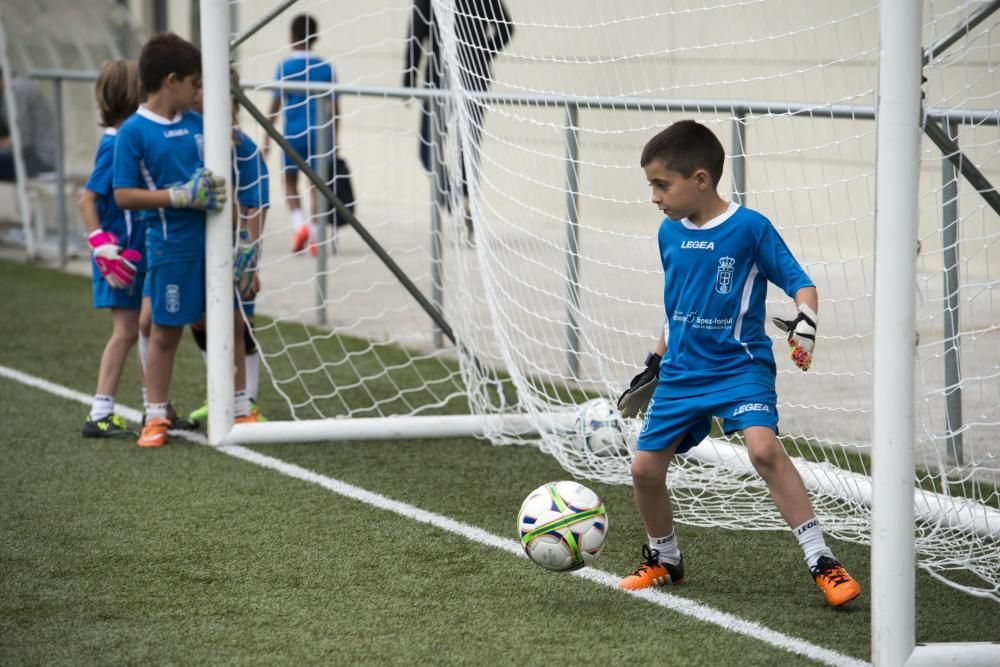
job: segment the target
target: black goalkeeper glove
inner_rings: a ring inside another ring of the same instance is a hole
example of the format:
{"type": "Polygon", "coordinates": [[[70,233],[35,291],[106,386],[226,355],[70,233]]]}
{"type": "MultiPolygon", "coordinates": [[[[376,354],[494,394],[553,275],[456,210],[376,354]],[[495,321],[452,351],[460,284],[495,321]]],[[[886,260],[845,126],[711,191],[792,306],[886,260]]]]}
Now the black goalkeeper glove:
{"type": "Polygon", "coordinates": [[[622,417],[629,418],[637,416],[640,412],[644,412],[657,386],[662,355],[650,352],[645,361],[645,369],[632,379],[628,389],[620,397],[617,404],[622,417]]]}

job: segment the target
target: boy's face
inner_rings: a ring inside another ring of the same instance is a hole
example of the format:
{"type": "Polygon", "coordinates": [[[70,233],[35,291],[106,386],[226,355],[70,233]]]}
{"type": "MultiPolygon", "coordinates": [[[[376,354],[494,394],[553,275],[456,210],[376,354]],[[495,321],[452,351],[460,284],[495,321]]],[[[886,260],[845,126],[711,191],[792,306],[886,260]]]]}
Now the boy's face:
{"type": "Polygon", "coordinates": [[[200,74],[193,74],[179,78],[176,74],[172,73],[165,80],[165,86],[169,93],[171,102],[181,111],[195,109],[201,102],[201,86],[202,82],[200,74]]]}
{"type": "Polygon", "coordinates": [[[698,169],[688,177],[683,176],[680,172],[669,169],[659,160],[653,160],[643,167],[652,192],[651,201],[662,212],[670,218],[675,220],[688,217],[700,208],[706,195],[712,192],[711,180],[706,170],[698,169]]]}

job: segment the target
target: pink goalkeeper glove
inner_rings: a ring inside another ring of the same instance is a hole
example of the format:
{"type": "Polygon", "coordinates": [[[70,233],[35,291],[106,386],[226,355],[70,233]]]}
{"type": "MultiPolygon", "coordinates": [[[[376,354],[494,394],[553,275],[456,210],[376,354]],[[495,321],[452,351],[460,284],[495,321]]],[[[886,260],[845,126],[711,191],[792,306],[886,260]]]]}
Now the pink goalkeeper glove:
{"type": "Polygon", "coordinates": [[[103,277],[112,288],[121,289],[125,288],[132,284],[136,273],[136,267],[134,263],[140,261],[142,256],[138,251],[131,249],[122,250],[118,244],[118,238],[113,233],[97,230],[88,235],[88,242],[92,249],[95,261],[103,277]]]}

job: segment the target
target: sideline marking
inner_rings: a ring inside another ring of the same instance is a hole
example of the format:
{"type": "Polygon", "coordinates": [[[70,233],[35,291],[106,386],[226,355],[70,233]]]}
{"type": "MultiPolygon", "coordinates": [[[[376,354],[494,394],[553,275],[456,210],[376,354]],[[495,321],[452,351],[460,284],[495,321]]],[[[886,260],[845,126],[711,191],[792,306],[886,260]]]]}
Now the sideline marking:
{"type": "MultiPolygon", "coordinates": [[[[461,536],[474,542],[499,549],[520,557],[527,557],[517,540],[497,536],[482,529],[420,508],[237,445],[212,447],[220,453],[276,471],[283,475],[317,485],[337,494],[461,536]]],[[[773,646],[832,666],[859,667],[869,663],[782,633],[753,622],[694,601],[655,589],[628,591],[617,589],[619,576],[594,568],[585,568],[569,574],[619,591],[665,608],[773,646]]],[[[60,397],[90,405],[92,396],[0,364],[0,377],[5,377],[60,397]]],[[[204,435],[187,431],[172,431],[170,435],[208,446],[204,435]]],[[[130,421],[138,423],[141,419],[141,411],[116,404],[116,412],[130,421]]]]}

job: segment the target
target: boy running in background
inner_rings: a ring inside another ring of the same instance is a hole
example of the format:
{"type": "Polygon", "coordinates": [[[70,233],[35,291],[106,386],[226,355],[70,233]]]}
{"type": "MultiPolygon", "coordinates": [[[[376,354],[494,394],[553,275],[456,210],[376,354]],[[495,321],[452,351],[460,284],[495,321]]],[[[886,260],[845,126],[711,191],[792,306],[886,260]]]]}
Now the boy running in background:
{"type": "MultiPolygon", "coordinates": [[[[273,121],[284,106],[284,136],[298,154],[316,171],[319,163],[319,131],[327,133],[325,144],[330,152],[334,150],[335,134],[333,130],[333,119],[327,119],[328,126],[319,127],[318,103],[323,94],[316,91],[292,90],[275,90],[268,116],[273,121]]],[[[291,40],[293,53],[279,64],[275,77],[278,82],[315,83],[332,83],[336,81],[334,68],[319,55],[311,51],[318,38],[318,22],[308,13],[295,16],[291,25],[291,40]]],[[[298,183],[299,169],[289,156],[285,154],[283,165],[286,200],[295,230],[292,252],[300,252],[309,241],[311,254],[318,252],[315,244],[318,234],[318,223],[314,220],[307,225],[298,183]]],[[[270,151],[270,137],[266,136],[262,145],[265,161],[270,151]]],[[[340,116],[339,101],[333,94],[333,118],[340,116]]],[[[317,212],[315,189],[309,186],[312,196],[312,212],[317,212]]]]}
{"type": "Polygon", "coordinates": [[[640,161],[652,189],[652,202],[667,216],[659,226],[658,243],[664,274],[665,323],[654,351],[647,356],[646,369],[634,378],[618,404],[625,418],[647,411],[631,468],[636,503],[650,541],[643,548],[644,562],[619,585],[632,590],[681,582],[685,567],[674,532],[671,502],[665,479],[672,457],[697,445],[709,434],[713,415],[723,419],[726,434],[741,431],[752,464],[768,486],[772,499],[802,548],[809,571],[831,606],[841,606],[860,595],[860,586],[837,561],[826,544],[802,479],[777,438],[776,368],[770,340],[764,330],[766,289],[769,280],[794,299],[799,313],[793,321],[776,320],[787,333],[794,363],[805,372],[811,365],[816,332],[818,292],[768,219],[759,213],[721,199],[717,192],[726,153],[709,128],[690,120],[677,122],[647,142],[640,161]]]}
{"type": "Polygon", "coordinates": [[[98,75],[95,93],[104,132],[98,146],[93,169],[80,198],[79,210],[87,231],[92,253],[92,285],[94,308],[111,310],[112,332],[102,354],[96,391],[90,413],[80,430],[83,437],[103,438],[135,435],[127,429],[124,419],[114,413],[116,391],[127,356],[137,339],[139,312],[145,275],[145,226],[140,216],[122,210],[116,205],[112,184],[113,161],[118,128],[138,107],[140,100],[140,85],[136,61],[118,60],[104,63],[98,75]]]}
{"type": "Polygon", "coordinates": [[[124,209],[158,209],[148,222],[146,251],[152,307],[152,321],[146,365],[146,385],[149,403],[147,418],[137,444],[142,447],[160,447],[166,443],[168,427],[167,400],[175,354],[185,325],[202,319],[205,303],[205,210],[219,210],[226,198],[225,181],[203,168],[203,124],[201,116],[193,111],[201,85],[201,55],[196,47],[172,33],[153,36],[143,48],[139,61],[139,76],[148,98],[120,128],[115,152],[113,181],[116,201],[124,209]]]}

